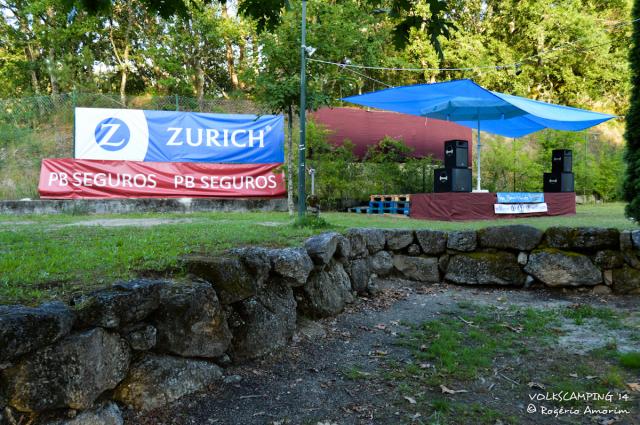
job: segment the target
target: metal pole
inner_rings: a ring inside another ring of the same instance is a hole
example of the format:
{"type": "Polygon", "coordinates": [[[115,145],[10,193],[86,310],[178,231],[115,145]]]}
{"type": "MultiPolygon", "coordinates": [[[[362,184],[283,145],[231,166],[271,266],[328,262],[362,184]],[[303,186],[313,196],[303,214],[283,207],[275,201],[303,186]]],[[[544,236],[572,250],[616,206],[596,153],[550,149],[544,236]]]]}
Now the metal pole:
{"type": "Polygon", "coordinates": [[[306,166],[305,162],[306,152],[306,72],[306,50],[306,0],[302,0],[301,43],[301,78],[300,109],[300,131],[299,154],[298,189],[298,217],[303,218],[305,214],[306,208],[305,179],[305,172],[306,166]]]}
{"type": "Polygon", "coordinates": [[[478,113],[477,134],[477,143],[476,147],[477,153],[477,191],[481,191],[481,156],[480,152],[481,148],[480,135],[480,117],[478,113]]]}
{"type": "Polygon", "coordinates": [[[514,160],[515,164],[514,170],[513,173],[513,192],[516,192],[516,171],[517,167],[516,156],[516,138],[512,138],[512,156],[514,160]]]}
{"type": "Polygon", "coordinates": [[[583,190],[584,202],[587,203],[587,197],[586,192],[587,194],[588,174],[587,164],[588,146],[589,132],[587,129],[585,132],[585,148],[583,164],[584,164],[585,176],[585,182],[583,190]]]}
{"type": "Polygon", "coordinates": [[[71,147],[72,154],[72,158],[76,159],[76,154],[75,150],[76,142],[75,144],[76,138],[76,124],[75,120],[77,103],[77,98],[76,91],[75,86],[72,92],[72,99],[73,121],[73,130],[72,128],[73,133],[72,138],[72,149],[71,147]]]}

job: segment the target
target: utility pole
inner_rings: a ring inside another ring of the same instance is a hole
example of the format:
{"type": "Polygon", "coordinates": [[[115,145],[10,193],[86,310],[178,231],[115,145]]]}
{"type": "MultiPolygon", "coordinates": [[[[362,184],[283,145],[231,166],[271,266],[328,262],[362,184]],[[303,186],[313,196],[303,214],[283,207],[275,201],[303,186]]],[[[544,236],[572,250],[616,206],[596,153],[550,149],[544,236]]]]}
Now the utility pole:
{"type": "Polygon", "coordinates": [[[301,81],[300,104],[300,129],[299,152],[298,187],[298,214],[299,218],[305,217],[306,207],[305,179],[306,167],[305,161],[306,157],[306,68],[306,10],[307,0],[302,0],[302,7],[301,40],[301,81]]]}

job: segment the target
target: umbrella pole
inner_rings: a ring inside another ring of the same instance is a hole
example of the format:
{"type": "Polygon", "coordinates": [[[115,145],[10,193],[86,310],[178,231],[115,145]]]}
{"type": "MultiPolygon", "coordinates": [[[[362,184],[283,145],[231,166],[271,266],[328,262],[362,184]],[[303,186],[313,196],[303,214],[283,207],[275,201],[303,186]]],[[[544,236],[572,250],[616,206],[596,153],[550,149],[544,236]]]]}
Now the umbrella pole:
{"type": "Polygon", "coordinates": [[[480,126],[480,120],[478,117],[477,130],[477,137],[476,152],[477,160],[476,158],[477,164],[477,192],[481,191],[481,156],[480,149],[481,151],[480,126]]]}

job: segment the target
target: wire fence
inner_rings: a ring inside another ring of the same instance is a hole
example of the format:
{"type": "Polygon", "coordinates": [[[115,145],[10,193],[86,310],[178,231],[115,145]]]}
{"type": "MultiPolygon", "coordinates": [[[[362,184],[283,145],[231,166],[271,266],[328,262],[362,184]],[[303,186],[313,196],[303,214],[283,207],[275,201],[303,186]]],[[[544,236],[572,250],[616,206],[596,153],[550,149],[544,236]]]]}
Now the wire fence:
{"type": "Polygon", "coordinates": [[[128,96],[124,102],[119,95],[110,94],[82,93],[71,92],[62,94],[47,96],[38,96],[9,99],[0,99],[0,123],[27,127],[36,129],[47,123],[53,117],[72,120],[74,107],[85,107],[131,109],[141,109],[196,112],[265,114],[267,112],[249,100],[224,98],[209,99],[205,98],[201,99],[177,95],[169,96],[154,96],[150,95],[138,96],[128,96]]]}

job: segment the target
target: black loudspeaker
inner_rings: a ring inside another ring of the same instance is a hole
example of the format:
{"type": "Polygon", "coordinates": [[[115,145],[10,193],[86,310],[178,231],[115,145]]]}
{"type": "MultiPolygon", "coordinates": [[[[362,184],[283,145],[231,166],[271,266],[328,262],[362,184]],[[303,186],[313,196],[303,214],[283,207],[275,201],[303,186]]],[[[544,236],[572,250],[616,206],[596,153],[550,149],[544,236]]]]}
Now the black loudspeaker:
{"type": "Polygon", "coordinates": [[[573,173],[563,173],[565,172],[558,173],[555,172],[551,173],[544,173],[543,190],[545,192],[574,192],[574,177],[573,173]]]}
{"type": "Polygon", "coordinates": [[[472,173],[470,168],[443,168],[434,170],[434,192],[471,192],[472,186],[472,173]]]}
{"type": "Polygon", "coordinates": [[[552,173],[572,173],[572,151],[565,149],[552,150],[552,173]]]}
{"type": "Polygon", "coordinates": [[[468,142],[463,140],[449,140],[444,143],[445,148],[444,163],[445,168],[469,168],[468,157],[468,142]]]}

